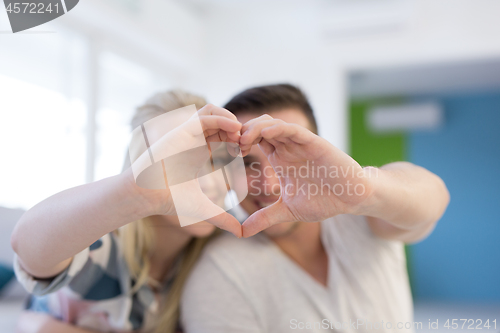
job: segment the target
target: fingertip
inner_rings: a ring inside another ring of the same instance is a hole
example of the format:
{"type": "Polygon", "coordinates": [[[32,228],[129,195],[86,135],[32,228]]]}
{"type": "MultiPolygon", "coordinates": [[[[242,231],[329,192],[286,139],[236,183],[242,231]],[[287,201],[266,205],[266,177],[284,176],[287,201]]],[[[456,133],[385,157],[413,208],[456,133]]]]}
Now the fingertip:
{"type": "Polygon", "coordinates": [[[242,238],[243,233],[240,226],[240,228],[234,227],[229,228],[231,229],[227,229],[225,230],[229,232],[239,239],[242,238]]]}
{"type": "Polygon", "coordinates": [[[239,239],[241,239],[243,236],[243,232],[241,226],[235,234],[235,236],[239,239]]]}

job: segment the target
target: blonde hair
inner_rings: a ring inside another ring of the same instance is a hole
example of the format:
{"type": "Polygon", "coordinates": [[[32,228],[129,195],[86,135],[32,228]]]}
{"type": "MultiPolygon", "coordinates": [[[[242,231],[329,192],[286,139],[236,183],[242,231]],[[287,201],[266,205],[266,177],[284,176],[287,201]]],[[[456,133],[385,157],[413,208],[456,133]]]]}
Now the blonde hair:
{"type": "MultiPolygon", "coordinates": [[[[118,230],[118,235],[131,276],[136,282],[132,290],[133,293],[137,292],[142,286],[151,281],[149,275],[151,265],[149,257],[154,248],[154,237],[149,219],[146,218],[133,222],[122,227],[118,230]]],[[[163,303],[161,316],[157,318],[156,332],[169,333],[175,333],[179,317],[179,305],[183,286],[193,266],[197,260],[203,248],[213,235],[202,238],[193,238],[185,248],[178,270],[166,298],[163,303]]],[[[207,104],[204,98],[179,90],[173,90],[159,93],[148,99],[144,105],[138,108],[131,122],[132,129],[157,116],[182,107],[194,104],[198,110],[207,104]]],[[[127,169],[130,165],[130,160],[127,155],[123,169],[127,169]]]]}

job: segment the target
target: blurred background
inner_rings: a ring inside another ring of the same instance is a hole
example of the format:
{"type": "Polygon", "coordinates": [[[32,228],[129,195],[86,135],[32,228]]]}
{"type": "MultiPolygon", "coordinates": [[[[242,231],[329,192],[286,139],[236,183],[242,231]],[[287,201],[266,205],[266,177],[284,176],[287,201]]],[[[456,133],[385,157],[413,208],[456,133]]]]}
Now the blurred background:
{"type": "Polygon", "coordinates": [[[0,151],[2,155],[0,172],[0,332],[12,332],[25,295],[13,278],[9,237],[14,225],[24,211],[45,198],[64,189],[120,173],[129,139],[129,121],[135,108],[155,92],[172,88],[183,88],[206,96],[210,102],[222,106],[234,93],[253,85],[287,82],[299,85],[309,96],[317,117],[321,135],[365,165],[379,166],[396,160],[407,160],[427,168],[444,179],[451,193],[450,206],[432,235],[422,242],[407,247],[407,258],[416,311],[415,320],[423,322],[425,332],[429,321],[440,319],[440,329],[447,319],[497,320],[496,333],[500,328],[500,132],[500,2],[494,0],[167,0],[83,0],[71,12],[55,21],[18,34],[11,34],[6,12],[0,8],[0,151]]]}

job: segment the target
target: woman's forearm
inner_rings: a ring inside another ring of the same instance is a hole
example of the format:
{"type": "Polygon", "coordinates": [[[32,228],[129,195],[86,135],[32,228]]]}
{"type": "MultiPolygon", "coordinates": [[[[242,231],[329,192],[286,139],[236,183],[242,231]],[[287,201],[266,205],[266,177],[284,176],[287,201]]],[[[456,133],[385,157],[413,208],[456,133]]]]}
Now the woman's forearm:
{"type": "Polygon", "coordinates": [[[41,278],[50,277],[57,274],[69,265],[72,257],[106,234],[128,223],[151,214],[152,208],[136,188],[130,171],[99,181],[69,189],[52,196],[38,204],[25,213],[17,224],[11,238],[12,247],[17,254],[20,262],[24,269],[34,276],[41,278]]]}

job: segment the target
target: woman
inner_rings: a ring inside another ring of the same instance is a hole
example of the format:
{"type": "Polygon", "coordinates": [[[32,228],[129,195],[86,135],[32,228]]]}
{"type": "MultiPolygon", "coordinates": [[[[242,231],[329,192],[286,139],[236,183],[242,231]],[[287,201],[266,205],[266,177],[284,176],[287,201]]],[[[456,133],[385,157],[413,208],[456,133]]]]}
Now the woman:
{"type": "MultiPolygon", "coordinates": [[[[124,332],[139,330],[149,332],[161,326],[161,332],[179,332],[183,329],[178,325],[179,301],[183,285],[201,250],[213,233],[215,224],[241,237],[241,228],[237,220],[225,213],[195,224],[180,228],[170,190],[150,190],[137,186],[132,169],[127,162],[123,172],[119,175],[64,191],[43,201],[28,211],[17,224],[12,236],[12,245],[16,253],[15,269],[18,279],[33,295],[19,323],[19,331],[82,332],[86,330],[124,332]]],[[[137,110],[131,124],[133,129],[139,127],[147,121],[170,111],[195,103],[206,141],[239,142],[241,125],[229,111],[206,104],[203,98],[181,91],[170,91],[153,97],[137,110]]],[[[167,146],[155,148],[160,150],[176,143],[173,137],[164,136],[159,142],[167,146]]],[[[132,160],[137,160],[141,152],[133,153],[132,160]]]]}

